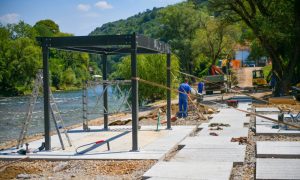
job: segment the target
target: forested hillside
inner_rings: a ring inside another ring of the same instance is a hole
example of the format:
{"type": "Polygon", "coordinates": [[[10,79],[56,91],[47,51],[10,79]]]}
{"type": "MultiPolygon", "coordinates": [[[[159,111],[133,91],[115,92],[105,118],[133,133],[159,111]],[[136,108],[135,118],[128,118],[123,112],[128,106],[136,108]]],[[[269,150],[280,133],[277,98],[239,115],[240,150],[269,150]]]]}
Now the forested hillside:
{"type": "Polygon", "coordinates": [[[158,21],[157,16],[158,18],[158,12],[163,8],[154,8],[151,10],[146,10],[146,11],[130,17],[124,20],[119,20],[114,22],[110,22],[102,25],[101,27],[97,27],[95,30],[90,33],[90,35],[106,35],[125,34],[130,34],[134,32],[145,35],[149,37],[156,37],[160,27],[161,29],[161,25],[158,21]]]}

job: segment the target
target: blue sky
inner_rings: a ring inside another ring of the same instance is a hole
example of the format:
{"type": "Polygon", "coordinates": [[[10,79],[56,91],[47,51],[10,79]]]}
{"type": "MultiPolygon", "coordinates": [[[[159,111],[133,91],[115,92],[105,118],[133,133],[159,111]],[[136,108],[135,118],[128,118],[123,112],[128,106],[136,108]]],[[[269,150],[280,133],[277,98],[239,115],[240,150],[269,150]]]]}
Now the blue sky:
{"type": "Polygon", "coordinates": [[[71,33],[75,35],[88,35],[91,31],[105,23],[115,21],[120,19],[124,19],[138,13],[154,7],[162,7],[184,1],[185,0],[0,0],[0,21],[2,24],[13,23],[17,23],[20,19],[33,26],[38,21],[44,19],[53,19],[59,26],[61,31],[71,33]]]}

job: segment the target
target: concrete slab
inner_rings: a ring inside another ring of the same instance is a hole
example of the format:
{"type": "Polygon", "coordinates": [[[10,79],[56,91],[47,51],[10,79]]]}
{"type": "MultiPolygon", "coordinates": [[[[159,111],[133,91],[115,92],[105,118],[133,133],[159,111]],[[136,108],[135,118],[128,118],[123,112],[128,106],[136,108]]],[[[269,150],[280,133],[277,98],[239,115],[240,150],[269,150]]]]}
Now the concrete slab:
{"type": "Polygon", "coordinates": [[[278,141],[257,141],[257,157],[260,158],[300,158],[300,142],[296,142],[278,141]]]}
{"type": "Polygon", "coordinates": [[[238,104],[238,108],[246,111],[249,109],[247,108],[251,108],[251,102],[250,104],[247,102],[243,103],[245,102],[239,102],[238,104]]]}
{"type": "MultiPolygon", "coordinates": [[[[91,127],[91,132],[82,132],[81,128],[73,129],[69,135],[72,141],[73,146],[69,148],[65,142],[66,149],[62,151],[57,135],[52,136],[52,151],[29,154],[30,159],[155,159],[159,160],[164,158],[166,154],[176,147],[178,143],[191,133],[196,128],[193,126],[176,126],[172,127],[172,130],[167,130],[162,126],[160,131],[155,131],[156,126],[143,126],[139,131],[139,152],[131,152],[132,140],[132,136],[130,126],[111,126],[109,131],[104,131],[102,126],[97,126],[95,127],[91,127]],[[75,151],[76,148],[85,144],[95,142],[100,140],[110,140],[110,151],[108,151],[105,143],[99,146],[95,144],[78,149],[78,152],[86,152],[83,154],[77,154],[75,151]]],[[[13,152],[18,151],[15,149],[11,149],[6,151],[0,151],[0,159],[10,159],[19,158],[20,156],[13,152]]],[[[32,150],[37,149],[43,141],[43,139],[29,143],[29,148],[32,150]]]]}
{"type": "Polygon", "coordinates": [[[224,127],[223,130],[211,130],[205,129],[201,130],[198,134],[200,136],[211,136],[210,133],[213,132],[218,134],[218,136],[236,137],[248,137],[248,128],[236,128],[224,127]]]}
{"type": "Polygon", "coordinates": [[[234,144],[238,145],[238,142],[231,142],[232,137],[228,137],[210,136],[196,136],[192,137],[188,137],[186,138],[181,142],[178,144],[183,145],[197,144],[206,145],[224,145],[222,144],[229,145],[227,144],[231,145],[234,144]]]}
{"type": "Polygon", "coordinates": [[[174,157],[171,161],[180,162],[210,162],[229,162],[242,163],[244,162],[246,146],[242,145],[238,146],[237,145],[233,146],[228,146],[226,147],[223,145],[216,146],[218,145],[211,146],[203,145],[203,146],[187,148],[186,147],[180,150],[174,157]]]}
{"type": "Polygon", "coordinates": [[[267,107],[269,108],[255,108],[256,113],[270,113],[268,114],[274,113],[278,113],[281,111],[277,108],[267,107]]]}
{"type": "Polygon", "coordinates": [[[256,135],[284,135],[299,136],[300,134],[300,130],[292,130],[276,129],[272,129],[272,124],[268,125],[256,125],[256,135]]]}
{"type": "Polygon", "coordinates": [[[221,180],[228,179],[230,178],[231,170],[233,166],[233,162],[192,162],[188,163],[182,162],[159,162],[155,165],[143,175],[144,178],[151,177],[151,179],[198,179],[196,180],[203,179],[208,179],[221,180]]]}
{"type": "Polygon", "coordinates": [[[256,179],[283,179],[300,179],[300,173],[299,169],[300,165],[300,159],[273,159],[258,158],[256,162],[256,179]]]}
{"type": "MultiPolygon", "coordinates": [[[[270,128],[272,128],[273,125],[275,125],[279,124],[274,122],[261,117],[257,117],[256,115],[255,119],[255,123],[256,127],[263,125],[263,126],[265,125],[270,128]]],[[[267,115],[263,115],[265,116],[276,120],[278,119],[278,115],[276,114],[269,114],[267,115]]]]}
{"type": "Polygon", "coordinates": [[[245,123],[243,120],[243,118],[235,119],[223,117],[216,117],[212,119],[209,124],[214,123],[219,123],[228,124],[231,126],[229,127],[236,128],[242,128],[244,127],[244,123],[245,123]]]}

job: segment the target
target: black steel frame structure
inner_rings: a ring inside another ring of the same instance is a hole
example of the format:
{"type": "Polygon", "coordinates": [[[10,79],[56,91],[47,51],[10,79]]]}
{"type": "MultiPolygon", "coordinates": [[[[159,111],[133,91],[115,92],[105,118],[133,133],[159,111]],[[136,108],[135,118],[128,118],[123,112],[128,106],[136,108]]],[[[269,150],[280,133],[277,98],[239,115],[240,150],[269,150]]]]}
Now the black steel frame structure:
{"type": "MultiPolygon", "coordinates": [[[[102,71],[103,73],[103,80],[107,80],[107,55],[126,54],[131,54],[131,75],[132,97],[132,151],[138,151],[138,115],[139,111],[138,96],[138,86],[137,63],[137,54],[166,54],[167,58],[167,87],[169,88],[167,91],[167,129],[171,129],[171,66],[171,55],[170,46],[163,42],[133,33],[134,34],[122,35],[111,35],[89,36],[58,37],[38,37],[37,40],[42,48],[43,64],[43,82],[44,104],[44,122],[45,144],[46,150],[51,150],[50,125],[50,119],[49,110],[50,106],[49,95],[49,49],[52,48],[69,51],[73,51],[84,52],[102,55],[103,63],[102,71]]],[[[104,129],[108,130],[108,115],[105,111],[104,116],[104,129]]],[[[104,95],[104,104],[106,110],[108,107],[107,96],[106,92],[104,95]]]]}

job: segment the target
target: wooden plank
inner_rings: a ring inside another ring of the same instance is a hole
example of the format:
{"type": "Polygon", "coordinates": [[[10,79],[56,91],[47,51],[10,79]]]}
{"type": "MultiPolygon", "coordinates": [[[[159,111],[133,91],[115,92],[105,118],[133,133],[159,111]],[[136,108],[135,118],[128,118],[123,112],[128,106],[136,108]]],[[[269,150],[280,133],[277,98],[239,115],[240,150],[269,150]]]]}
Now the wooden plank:
{"type": "Polygon", "coordinates": [[[295,105],[296,103],[295,97],[291,96],[285,96],[281,97],[275,97],[269,98],[269,103],[272,104],[288,104],[295,105]]]}

